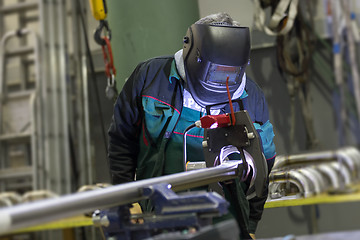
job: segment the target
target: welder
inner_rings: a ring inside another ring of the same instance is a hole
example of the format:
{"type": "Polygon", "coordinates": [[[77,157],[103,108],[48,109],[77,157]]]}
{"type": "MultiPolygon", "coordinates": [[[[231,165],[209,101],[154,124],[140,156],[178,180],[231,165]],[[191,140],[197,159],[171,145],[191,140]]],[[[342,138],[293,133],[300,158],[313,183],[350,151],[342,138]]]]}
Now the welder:
{"type": "MultiPolygon", "coordinates": [[[[185,129],[206,114],[206,107],[228,101],[228,96],[225,82],[228,77],[228,88],[232,99],[241,99],[244,107],[248,112],[255,127],[261,138],[263,152],[270,172],[276,154],[273,140],[274,136],[273,127],[269,120],[269,115],[266,101],[263,93],[257,84],[246,76],[245,71],[250,59],[250,35],[248,27],[242,27],[226,13],[218,13],[204,17],[189,27],[183,41],[183,48],[171,56],[156,57],[139,63],[125,84],[115,103],[112,121],[109,131],[109,161],[112,183],[117,184],[175,173],[184,171],[183,152],[183,135],[185,129]]],[[[236,193],[242,217],[242,225],[249,234],[253,237],[267,197],[267,186],[261,197],[255,197],[250,200],[246,199],[247,182],[237,181],[237,189],[236,193]]],[[[187,161],[204,161],[204,157],[202,145],[204,130],[200,128],[194,128],[187,135],[187,161]]],[[[229,104],[221,104],[211,108],[210,113],[214,115],[230,112],[229,104]]],[[[239,209],[231,204],[230,211],[236,219],[239,209]]],[[[151,210],[151,205],[142,205],[143,212],[151,210]]],[[[239,105],[234,105],[235,111],[239,110],[239,105]]]]}

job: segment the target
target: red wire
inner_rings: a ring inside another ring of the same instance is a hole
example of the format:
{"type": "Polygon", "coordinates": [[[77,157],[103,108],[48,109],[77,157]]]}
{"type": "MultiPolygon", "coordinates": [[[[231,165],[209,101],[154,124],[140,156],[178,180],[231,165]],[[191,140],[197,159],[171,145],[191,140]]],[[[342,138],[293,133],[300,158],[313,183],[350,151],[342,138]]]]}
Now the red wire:
{"type": "Polygon", "coordinates": [[[105,36],[103,38],[106,43],[105,45],[102,45],[102,48],[105,65],[105,72],[108,77],[111,77],[111,74],[116,75],[116,70],[114,66],[113,59],[112,49],[111,47],[110,40],[105,36]]]}
{"type": "Polygon", "coordinates": [[[227,76],[226,83],[227,92],[230,106],[231,112],[231,120],[232,118],[231,124],[234,125],[235,125],[236,121],[235,118],[234,111],[233,107],[230,93],[228,84],[229,76],[227,76]]]}

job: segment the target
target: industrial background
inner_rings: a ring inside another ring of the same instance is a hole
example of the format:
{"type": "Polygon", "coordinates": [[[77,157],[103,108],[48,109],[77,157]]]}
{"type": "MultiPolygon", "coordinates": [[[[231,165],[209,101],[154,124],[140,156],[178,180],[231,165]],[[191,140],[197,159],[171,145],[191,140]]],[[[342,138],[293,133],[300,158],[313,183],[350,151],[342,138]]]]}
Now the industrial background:
{"type": "MultiPolygon", "coordinates": [[[[103,49],[94,39],[94,32],[99,23],[92,15],[89,2],[84,0],[0,0],[0,188],[1,206],[5,207],[14,203],[18,196],[29,201],[39,198],[48,198],[76,192],[83,186],[110,183],[106,153],[107,143],[107,132],[111,119],[114,101],[109,95],[110,91],[116,89],[120,91],[127,78],[139,62],[155,56],[172,55],[182,47],[182,39],[188,27],[199,18],[215,12],[227,12],[242,25],[250,27],[252,47],[250,62],[246,72],[263,90],[269,106],[270,118],[274,127],[277,155],[282,156],[332,151],[346,147],[358,148],[360,142],[359,99],[359,67],[360,39],[358,33],[360,22],[355,16],[360,15],[360,0],[333,1],[329,0],[298,1],[303,19],[297,27],[300,35],[288,35],[283,38],[266,34],[263,29],[255,26],[254,17],[258,11],[253,0],[107,0],[107,19],[111,33],[111,44],[116,75],[116,88],[111,88],[105,69],[103,49]],[[330,2],[334,6],[344,1],[351,10],[352,18],[347,19],[346,11],[330,9],[330,2]],[[291,66],[278,62],[281,54],[287,55],[287,61],[294,61],[291,66]],[[334,18],[334,11],[339,15],[334,18]]],[[[265,207],[264,213],[256,234],[258,238],[267,238],[335,232],[360,230],[360,197],[348,197],[343,192],[341,200],[312,202],[265,207]]],[[[69,228],[53,230],[39,229],[35,231],[1,237],[0,239],[97,239],[97,230],[91,226],[73,228],[69,234],[69,228]]]]}

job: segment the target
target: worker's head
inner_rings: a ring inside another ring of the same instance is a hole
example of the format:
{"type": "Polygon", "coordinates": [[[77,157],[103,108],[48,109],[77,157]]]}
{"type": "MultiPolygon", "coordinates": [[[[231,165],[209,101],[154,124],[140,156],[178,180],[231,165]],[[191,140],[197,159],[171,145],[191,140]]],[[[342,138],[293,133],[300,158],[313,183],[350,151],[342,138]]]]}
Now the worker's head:
{"type": "Polygon", "coordinates": [[[248,27],[240,27],[227,13],[218,13],[203,18],[199,20],[194,24],[190,26],[184,38],[183,53],[186,77],[186,87],[198,104],[203,107],[214,104],[226,102],[228,98],[226,87],[226,80],[229,76],[229,89],[231,97],[240,86],[250,55],[250,35],[248,27]]]}

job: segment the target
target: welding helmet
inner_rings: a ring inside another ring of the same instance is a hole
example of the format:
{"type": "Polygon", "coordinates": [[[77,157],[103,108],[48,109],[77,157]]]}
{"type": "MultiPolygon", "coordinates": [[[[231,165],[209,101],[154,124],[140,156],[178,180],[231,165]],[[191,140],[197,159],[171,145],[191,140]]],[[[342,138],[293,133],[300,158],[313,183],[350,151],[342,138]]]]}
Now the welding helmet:
{"type": "Polygon", "coordinates": [[[204,107],[228,101],[228,96],[226,86],[226,80],[229,76],[228,84],[231,97],[239,87],[247,65],[249,61],[250,53],[250,37],[249,28],[227,25],[221,25],[194,24],[189,27],[185,37],[184,36],[183,54],[186,77],[186,82],[185,87],[191,94],[198,105],[204,107]]]}

